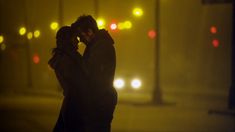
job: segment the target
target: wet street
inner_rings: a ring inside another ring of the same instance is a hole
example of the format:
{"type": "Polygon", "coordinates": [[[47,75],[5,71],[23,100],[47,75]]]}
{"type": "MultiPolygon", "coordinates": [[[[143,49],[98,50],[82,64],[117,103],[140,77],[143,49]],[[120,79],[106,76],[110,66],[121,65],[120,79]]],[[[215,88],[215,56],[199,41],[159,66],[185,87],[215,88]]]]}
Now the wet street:
{"type": "MultiPolygon", "coordinates": [[[[156,106],[148,104],[139,103],[131,103],[120,101],[115,112],[112,127],[112,132],[235,132],[235,117],[233,112],[227,113],[221,112],[223,113],[216,112],[222,110],[222,109],[214,107],[214,109],[212,104],[208,104],[212,102],[195,103],[192,105],[172,103],[166,103],[162,105],[158,105],[156,106]],[[215,111],[215,113],[209,114],[208,115],[209,107],[211,107],[212,112],[215,111]]],[[[1,96],[0,101],[0,114],[1,120],[0,131],[3,132],[48,132],[52,131],[52,129],[57,118],[61,103],[62,97],[57,97],[23,96],[1,96]]]]}

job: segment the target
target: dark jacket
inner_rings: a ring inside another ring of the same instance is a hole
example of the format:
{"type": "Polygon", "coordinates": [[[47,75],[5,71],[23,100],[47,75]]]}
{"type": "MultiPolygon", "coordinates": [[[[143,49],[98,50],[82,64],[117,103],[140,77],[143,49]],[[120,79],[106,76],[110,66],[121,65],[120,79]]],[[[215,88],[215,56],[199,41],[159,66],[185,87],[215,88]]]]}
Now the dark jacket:
{"type": "Polygon", "coordinates": [[[103,30],[99,30],[96,34],[94,39],[89,43],[84,53],[83,58],[85,70],[88,77],[88,86],[92,93],[91,94],[93,102],[93,104],[95,104],[102,107],[103,106],[112,106],[116,105],[117,101],[117,93],[115,89],[113,87],[113,82],[115,73],[116,63],[116,57],[115,50],[114,45],[113,47],[114,42],[112,38],[108,33],[107,31],[103,30]]]}
{"type": "Polygon", "coordinates": [[[74,131],[78,131],[82,128],[84,124],[84,120],[86,120],[88,114],[87,113],[89,110],[89,97],[86,85],[87,78],[86,80],[85,75],[82,69],[82,62],[81,57],[82,57],[77,51],[71,52],[60,50],[57,49],[55,53],[51,59],[49,60],[49,64],[54,70],[57,78],[64,92],[64,98],[63,103],[61,108],[60,117],[62,118],[63,122],[59,123],[60,122],[56,123],[60,126],[64,126],[64,130],[73,132],[74,131]]]}
{"type": "Polygon", "coordinates": [[[64,96],[65,96],[73,94],[79,94],[81,93],[79,92],[84,90],[84,75],[81,66],[81,61],[79,63],[79,60],[81,60],[81,55],[79,53],[75,52],[69,52],[71,53],[58,49],[57,49],[53,56],[49,61],[49,64],[52,69],[54,69],[56,76],[60,84],[64,91],[64,96]]]}

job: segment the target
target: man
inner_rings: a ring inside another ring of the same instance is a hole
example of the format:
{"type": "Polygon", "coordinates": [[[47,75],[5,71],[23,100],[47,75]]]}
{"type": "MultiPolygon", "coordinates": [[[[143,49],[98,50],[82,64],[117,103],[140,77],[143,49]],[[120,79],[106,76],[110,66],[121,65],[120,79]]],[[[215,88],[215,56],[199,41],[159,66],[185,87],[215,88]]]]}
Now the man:
{"type": "Polygon", "coordinates": [[[87,119],[85,125],[86,131],[91,132],[110,132],[111,128],[111,124],[115,107],[117,103],[117,92],[113,87],[114,73],[115,75],[116,59],[115,50],[114,45],[113,47],[114,42],[112,38],[105,29],[99,30],[97,24],[95,20],[92,16],[88,15],[83,15],[78,18],[71,26],[76,33],[77,31],[79,38],[80,36],[80,40],[86,44],[86,48],[83,57],[83,68],[86,74],[87,82],[88,80],[87,90],[90,90],[88,97],[90,102],[87,119]]]}

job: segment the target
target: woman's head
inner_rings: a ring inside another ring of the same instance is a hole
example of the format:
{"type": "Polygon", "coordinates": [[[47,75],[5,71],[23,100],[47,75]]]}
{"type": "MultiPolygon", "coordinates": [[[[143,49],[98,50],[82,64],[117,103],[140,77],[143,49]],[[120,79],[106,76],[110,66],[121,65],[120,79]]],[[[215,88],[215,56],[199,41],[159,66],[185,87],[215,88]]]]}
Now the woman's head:
{"type": "Polygon", "coordinates": [[[66,26],[61,27],[57,32],[56,37],[56,44],[57,48],[58,48],[62,50],[77,50],[78,47],[77,46],[78,42],[76,34],[74,34],[71,28],[72,27],[66,26]]]}

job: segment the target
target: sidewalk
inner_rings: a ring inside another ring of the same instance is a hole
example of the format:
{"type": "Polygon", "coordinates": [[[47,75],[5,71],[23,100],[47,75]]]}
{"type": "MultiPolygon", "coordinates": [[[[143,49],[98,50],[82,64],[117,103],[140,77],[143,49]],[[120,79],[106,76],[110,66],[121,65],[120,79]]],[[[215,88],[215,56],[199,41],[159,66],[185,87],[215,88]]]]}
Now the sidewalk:
{"type": "MultiPolygon", "coordinates": [[[[185,100],[185,102],[190,102],[196,105],[189,105],[187,103],[179,104],[178,102],[174,103],[167,103],[162,105],[156,106],[148,104],[140,103],[141,104],[136,103],[120,102],[119,103],[114,114],[114,117],[112,125],[112,132],[235,132],[235,117],[230,115],[217,114],[217,113],[212,114],[208,114],[209,109],[208,108],[212,102],[206,101],[201,105],[203,103],[192,102],[189,100],[185,100]]],[[[49,96],[29,95],[25,96],[21,95],[16,96],[10,95],[12,96],[0,96],[0,100],[1,124],[0,131],[9,131],[16,130],[20,132],[34,131],[35,132],[50,132],[57,118],[61,103],[62,98],[58,96],[49,96]]]]}

